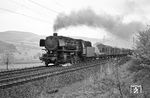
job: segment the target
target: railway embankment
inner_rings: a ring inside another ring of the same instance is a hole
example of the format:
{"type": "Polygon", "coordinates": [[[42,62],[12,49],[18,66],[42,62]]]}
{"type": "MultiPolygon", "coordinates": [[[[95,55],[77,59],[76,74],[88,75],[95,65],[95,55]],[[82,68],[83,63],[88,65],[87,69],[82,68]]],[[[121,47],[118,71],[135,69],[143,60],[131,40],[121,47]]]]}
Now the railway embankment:
{"type": "MultiPolygon", "coordinates": [[[[124,58],[120,59],[115,59],[107,60],[105,64],[92,67],[71,72],[68,72],[60,75],[49,77],[48,77],[38,80],[26,83],[22,85],[10,87],[11,88],[0,89],[0,94],[1,98],[143,98],[144,94],[132,94],[130,91],[130,85],[132,85],[139,82],[133,80],[133,78],[136,73],[131,73],[128,69],[130,65],[131,67],[132,61],[130,58],[124,58]]],[[[138,83],[143,86],[143,92],[146,85],[146,82],[145,85],[138,83]]]]}

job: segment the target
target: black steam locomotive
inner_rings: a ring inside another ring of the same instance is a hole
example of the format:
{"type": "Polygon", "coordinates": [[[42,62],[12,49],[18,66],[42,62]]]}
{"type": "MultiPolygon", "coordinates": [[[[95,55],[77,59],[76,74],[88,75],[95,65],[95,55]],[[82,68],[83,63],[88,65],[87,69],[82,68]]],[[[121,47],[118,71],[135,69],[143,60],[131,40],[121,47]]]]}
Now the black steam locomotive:
{"type": "Polygon", "coordinates": [[[72,63],[70,64],[81,62],[79,61],[84,61],[88,59],[103,58],[111,57],[122,56],[131,55],[132,53],[133,52],[129,49],[122,49],[101,44],[97,45],[98,51],[100,53],[96,53],[95,50],[96,47],[92,47],[91,42],[82,40],[80,39],[75,39],[67,37],[61,36],[57,36],[57,33],[54,33],[53,36],[49,36],[45,38],[47,39],[41,39],[40,42],[40,46],[45,48],[46,53],[41,56],[43,57],[40,57],[40,61],[41,59],[44,63],[45,61],[45,65],[48,66],[48,64],[53,63],[55,65],[67,63],[72,63]]]}
{"type": "Polygon", "coordinates": [[[95,55],[95,49],[96,48],[92,47],[91,42],[82,40],[80,39],[75,39],[67,37],[61,36],[57,36],[57,33],[54,33],[53,36],[49,36],[45,38],[47,39],[41,39],[40,41],[40,45],[41,47],[45,47],[46,53],[41,56],[43,57],[40,57],[40,60],[44,61],[46,66],[48,66],[49,63],[53,63],[55,65],[67,63],[71,63],[71,64],[86,60],[87,57],[94,57],[95,55]]]}

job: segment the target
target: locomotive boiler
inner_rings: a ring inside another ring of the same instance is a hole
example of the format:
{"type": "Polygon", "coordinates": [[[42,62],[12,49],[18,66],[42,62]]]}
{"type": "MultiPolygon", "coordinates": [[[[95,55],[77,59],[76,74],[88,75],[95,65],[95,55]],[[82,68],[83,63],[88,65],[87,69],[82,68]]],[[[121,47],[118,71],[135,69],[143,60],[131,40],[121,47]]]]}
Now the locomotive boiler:
{"type": "Polygon", "coordinates": [[[96,56],[95,55],[95,49],[96,48],[92,47],[91,42],[82,40],[80,39],[74,39],[69,37],[59,36],[58,37],[57,33],[54,33],[53,36],[49,36],[45,38],[47,39],[40,39],[40,45],[41,47],[45,47],[45,49],[43,49],[47,52],[41,56],[43,57],[40,57],[40,61],[41,60],[46,63],[45,64],[47,67],[49,63],[53,63],[55,65],[67,63],[73,63],[71,64],[76,63],[82,61],[84,61],[88,56],[88,58],[96,56]]]}

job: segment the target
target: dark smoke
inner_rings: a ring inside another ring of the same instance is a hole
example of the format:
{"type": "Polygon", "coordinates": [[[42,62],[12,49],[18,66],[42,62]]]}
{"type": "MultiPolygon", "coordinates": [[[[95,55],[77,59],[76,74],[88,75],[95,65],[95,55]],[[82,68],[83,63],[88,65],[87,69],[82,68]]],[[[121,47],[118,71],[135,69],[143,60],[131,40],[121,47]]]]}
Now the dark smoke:
{"type": "Polygon", "coordinates": [[[123,23],[121,18],[120,17],[116,17],[116,18],[109,15],[100,15],[96,14],[93,10],[89,9],[83,9],[85,10],[81,10],[77,12],[71,12],[71,14],[70,15],[60,14],[58,15],[57,19],[56,19],[53,27],[54,31],[56,31],[60,29],[65,28],[72,26],[77,26],[84,25],[92,27],[103,28],[107,31],[121,38],[127,39],[130,38],[131,34],[135,33],[136,31],[141,29],[143,28],[143,24],[139,22],[132,22],[127,24],[123,23]]]}

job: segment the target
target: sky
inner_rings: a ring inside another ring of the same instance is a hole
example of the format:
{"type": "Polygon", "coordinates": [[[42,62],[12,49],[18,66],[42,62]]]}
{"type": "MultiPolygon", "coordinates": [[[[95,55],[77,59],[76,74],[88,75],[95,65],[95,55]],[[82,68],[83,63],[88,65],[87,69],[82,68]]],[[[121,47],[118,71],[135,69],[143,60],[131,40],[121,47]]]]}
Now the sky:
{"type": "Polygon", "coordinates": [[[93,38],[102,39],[104,38],[109,39],[115,40],[119,39],[124,40],[132,40],[128,38],[127,37],[133,35],[133,31],[135,34],[135,28],[141,28],[144,26],[149,24],[150,20],[150,12],[149,14],[150,8],[150,0],[0,0],[0,32],[6,31],[9,30],[13,30],[31,32],[40,35],[44,35],[48,36],[53,34],[53,32],[57,32],[59,35],[70,36],[77,36],[93,38]],[[84,13],[82,10],[87,10],[85,9],[90,9],[98,19],[99,19],[103,22],[105,22],[105,24],[99,23],[94,23],[95,27],[83,24],[74,26],[75,25],[64,27],[56,31],[53,31],[53,27],[56,22],[58,18],[58,16],[65,15],[63,16],[71,17],[73,12],[77,15],[82,11],[84,13]],[[121,36],[126,36],[125,32],[129,32],[127,34],[128,35],[125,39],[121,36]],[[111,25],[115,24],[114,25],[116,26],[109,26],[111,25]]]}

